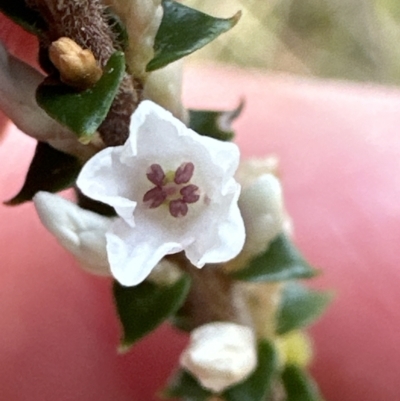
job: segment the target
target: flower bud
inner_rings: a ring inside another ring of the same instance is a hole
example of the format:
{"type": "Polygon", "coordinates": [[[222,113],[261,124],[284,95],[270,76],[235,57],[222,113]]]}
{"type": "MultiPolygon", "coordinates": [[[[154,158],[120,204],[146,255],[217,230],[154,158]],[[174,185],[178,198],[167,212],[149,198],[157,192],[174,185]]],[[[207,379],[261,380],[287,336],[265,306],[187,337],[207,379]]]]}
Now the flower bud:
{"type": "Polygon", "coordinates": [[[125,27],[128,37],[128,44],[125,53],[128,70],[134,77],[139,79],[144,82],[147,75],[146,66],[154,56],[154,46],[155,38],[162,20],[163,14],[162,0],[103,0],[104,4],[110,7],[114,13],[118,15],[125,27]]]}
{"type": "Polygon", "coordinates": [[[111,275],[106,252],[106,241],[105,234],[112,222],[112,219],[81,208],[77,205],[57,195],[45,192],[39,192],[34,196],[33,200],[40,219],[43,224],[57,239],[62,246],[69,251],[81,262],[84,269],[92,273],[100,275],[111,275]]]}
{"type": "Polygon", "coordinates": [[[175,263],[164,258],[157,264],[148,277],[149,281],[159,286],[170,286],[174,284],[181,278],[183,273],[175,263]]]}
{"type": "Polygon", "coordinates": [[[71,39],[66,37],[62,37],[50,45],[49,50],[49,55],[50,59],[54,65],[59,71],[61,81],[68,85],[81,89],[86,89],[94,85],[102,76],[102,71],[97,62],[92,52],[88,49],[83,49],[75,42],[71,39]]]}
{"type": "Polygon", "coordinates": [[[143,95],[145,99],[149,99],[160,105],[171,112],[175,117],[186,123],[188,122],[188,112],[184,107],[181,100],[182,84],[182,59],[170,64],[165,67],[150,73],[145,83],[143,95]]]}
{"type": "Polygon", "coordinates": [[[264,174],[257,179],[250,185],[246,188],[244,188],[239,199],[239,205],[245,223],[246,231],[246,250],[253,255],[255,255],[265,250],[270,242],[282,231],[284,219],[283,199],[281,185],[278,179],[273,174],[264,174]]]}
{"type": "Polygon", "coordinates": [[[312,347],[311,340],[305,332],[298,330],[287,333],[287,334],[276,338],[275,342],[278,352],[280,363],[283,366],[287,364],[295,365],[299,366],[303,368],[307,367],[310,363],[312,359],[312,347]]]}
{"type": "Polygon", "coordinates": [[[180,361],[181,366],[187,370],[198,379],[202,386],[216,393],[222,392],[226,388],[242,381],[248,377],[253,371],[257,364],[257,359],[255,337],[252,331],[249,327],[227,322],[215,322],[198,327],[192,332],[189,345],[184,351],[181,356],[180,361]]]}

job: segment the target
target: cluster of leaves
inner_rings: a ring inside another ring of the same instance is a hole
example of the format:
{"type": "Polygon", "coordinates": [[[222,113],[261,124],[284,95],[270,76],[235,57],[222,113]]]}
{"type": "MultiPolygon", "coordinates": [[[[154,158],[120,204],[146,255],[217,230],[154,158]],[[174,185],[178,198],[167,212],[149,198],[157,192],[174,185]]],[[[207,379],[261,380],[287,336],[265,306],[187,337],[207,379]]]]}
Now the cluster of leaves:
{"type": "MultiPolygon", "coordinates": [[[[331,293],[312,290],[300,283],[299,279],[313,278],[318,272],[305,261],[290,239],[282,233],[273,241],[266,252],[253,259],[246,268],[232,274],[232,279],[253,282],[286,282],[277,316],[277,324],[276,335],[283,335],[295,330],[301,329],[310,324],[321,315],[331,300],[331,293]]],[[[145,282],[135,287],[126,288],[115,283],[114,294],[119,315],[123,329],[123,336],[121,342],[121,349],[126,350],[145,335],[167,320],[172,322],[179,321],[179,309],[183,304],[190,289],[190,277],[184,274],[180,280],[169,286],[157,286],[151,283],[145,282]]],[[[277,356],[277,352],[273,343],[262,339],[258,345],[258,367],[245,381],[227,389],[219,396],[226,401],[266,401],[272,396],[273,384],[280,380],[283,385],[286,393],[286,401],[321,401],[322,399],[313,380],[304,368],[293,364],[282,367],[277,356]]],[[[163,393],[164,397],[179,398],[189,401],[207,401],[213,394],[202,387],[194,377],[184,370],[179,370],[173,377],[163,393]]]]}
{"type": "MultiPolygon", "coordinates": [[[[322,313],[330,299],[330,295],[311,290],[302,285],[298,280],[314,277],[317,271],[307,264],[289,238],[282,234],[272,242],[266,252],[256,257],[243,269],[231,275],[232,280],[255,282],[286,282],[281,304],[277,317],[277,336],[307,326],[322,313]]],[[[104,121],[116,95],[125,71],[125,60],[123,52],[116,52],[110,58],[104,70],[102,78],[90,89],[78,92],[64,85],[41,85],[37,92],[37,102],[50,116],[71,130],[81,143],[89,143],[100,125],[104,121]]],[[[147,281],[135,287],[126,288],[114,283],[114,294],[117,311],[123,328],[120,350],[127,350],[137,341],[167,320],[172,320],[178,314],[189,292],[191,283],[190,277],[184,273],[180,280],[171,285],[159,286],[147,281]]],[[[155,56],[146,67],[149,72],[160,68],[199,49],[236,24],[240,14],[228,19],[215,18],[171,0],[163,0],[164,16],[155,41],[155,56]]],[[[281,367],[278,361],[277,352],[272,342],[261,340],[258,345],[258,368],[245,381],[229,388],[220,396],[227,401],[263,401],[268,399],[277,380],[281,380],[287,395],[287,401],[319,401],[320,397],[312,380],[302,368],[292,365],[281,367]]],[[[41,190],[55,192],[73,185],[81,167],[80,162],[72,156],[64,154],[43,143],[39,142],[21,192],[7,203],[12,205],[31,200],[35,193],[41,190]]],[[[196,132],[222,140],[232,140],[234,133],[229,124],[239,115],[243,107],[243,102],[234,111],[190,110],[190,125],[196,132]]],[[[186,400],[203,401],[212,396],[188,372],[180,371],[172,380],[163,395],[170,397],[180,397],[186,400]]],[[[39,35],[45,27],[40,17],[25,5],[24,0],[0,0],[0,10],[32,33],[39,35]]]]}

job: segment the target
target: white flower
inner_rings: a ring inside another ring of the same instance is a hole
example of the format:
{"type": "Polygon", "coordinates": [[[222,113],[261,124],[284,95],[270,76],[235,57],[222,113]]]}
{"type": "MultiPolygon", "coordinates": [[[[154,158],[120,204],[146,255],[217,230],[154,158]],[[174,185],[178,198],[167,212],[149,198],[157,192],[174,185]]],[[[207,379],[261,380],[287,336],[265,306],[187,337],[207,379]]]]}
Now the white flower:
{"type": "Polygon", "coordinates": [[[71,202],[56,195],[45,192],[38,192],[33,199],[37,211],[40,219],[43,224],[58,240],[62,246],[68,250],[81,262],[84,269],[96,274],[103,275],[110,275],[110,270],[106,252],[106,241],[105,234],[112,223],[112,219],[102,216],[90,211],[83,209],[71,202]]]}
{"type": "Polygon", "coordinates": [[[122,284],[128,286],[135,285],[144,280],[164,256],[184,250],[191,263],[200,268],[207,263],[224,262],[236,256],[243,246],[245,234],[244,226],[237,203],[241,187],[232,177],[238,165],[239,153],[236,145],[201,136],[186,127],[168,112],[152,102],[144,100],[132,116],[129,139],[123,146],[108,148],[95,155],[83,168],[77,182],[81,190],[88,196],[114,207],[119,217],[106,235],[108,258],[113,276],[122,284]]]}
{"type": "Polygon", "coordinates": [[[240,382],[247,378],[253,371],[257,364],[257,355],[256,350],[255,337],[251,329],[248,327],[226,322],[217,322],[201,326],[194,330],[191,335],[189,344],[180,357],[180,364],[198,379],[202,386],[217,393],[221,392],[228,387],[240,382]]]}

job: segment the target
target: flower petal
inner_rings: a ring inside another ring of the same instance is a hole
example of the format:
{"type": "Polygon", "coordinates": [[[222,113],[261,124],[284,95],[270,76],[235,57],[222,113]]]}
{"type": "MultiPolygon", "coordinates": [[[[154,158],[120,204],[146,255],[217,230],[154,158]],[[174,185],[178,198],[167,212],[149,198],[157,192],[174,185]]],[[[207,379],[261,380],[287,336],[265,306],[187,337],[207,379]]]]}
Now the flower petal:
{"type": "Polygon", "coordinates": [[[97,154],[86,163],[81,172],[77,180],[77,184],[84,194],[89,197],[112,206],[116,210],[117,214],[127,221],[130,225],[134,226],[134,222],[133,213],[136,206],[136,202],[129,199],[130,187],[133,183],[126,179],[121,179],[127,172],[125,167],[120,161],[123,146],[105,149],[97,154]]]}
{"type": "Polygon", "coordinates": [[[113,225],[111,231],[106,234],[107,242],[107,251],[113,276],[124,286],[133,286],[139,284],[149,275],[151,271],[166,254],[175,253],[181,251],[182,247],[179,243],[171,241],[167,242],[164,238],[142,229],[135,228],[133,229],[122,220],[118,220],[113,225]]]}
{"type": "Polygon", "coordinates": [[[232,179],[224,190],[227,194],[219,199],[207,212],[208,216],[204,216],[193,228],[191,234],[207,232],[207,235],[196,235],[196,241],[186,247],[185,252],[191,263],[198,267],[202,267],[207,263],[220,263],[225,262],[237,256],[243,247],[245,239],[245,230],[244,225],[237,202],[240,192],[240,186],[232,179]],[[220,217],[217,220],[215,216],[220,217]]]}

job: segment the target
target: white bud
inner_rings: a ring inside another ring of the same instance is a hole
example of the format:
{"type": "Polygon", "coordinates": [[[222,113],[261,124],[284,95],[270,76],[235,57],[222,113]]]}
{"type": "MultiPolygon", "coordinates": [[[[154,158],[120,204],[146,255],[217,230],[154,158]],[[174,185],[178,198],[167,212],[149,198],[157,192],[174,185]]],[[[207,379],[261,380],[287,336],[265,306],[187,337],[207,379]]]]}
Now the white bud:
{"type": "Polygon", "coordinates": [[[270,173],[276,176],[278,175],[278,168],[279,162],[277,156],[270,156],[263,158],[253,158],[247,159],[241,162],[235,176],[239,182],[244,188],[253,182],[262,175],[270,173]]]}
{"type": "Polygon", "coordinates": [[[168,110],[177,118],[184,122],[188,121],[188,115],[187,111],[183,106],[181,99],[182,85],[182,59],[170,64],[163,68],[150,73],[145,84],[143,94],[144,98],[151,100],[168,110]]]}
{"type": "Polygon", "coordinates": [[[239,201],[239,205],[245,225],[246,233],[246,242],[243,251],[251,255],[255,255],[265,250],[270,242],[283,230],[284,218],[285,217],[283,205],[282,190],[279,180],[273,174],[263,174],[251,184],[243,189],[239,201]]]}
{"type": "Polygon", "coordinates": [[[170,286],[175,283],[182,277],[183,273],[176,264],[164,258],[158,263],[148,276],[148,280],[153,283],[160,286],[170,286]]]}
{"type": "Polygon", "coordinates": [[[128,46],[126,50],[126,61],[130,73],[137,78],[142,79],[147,75],[146,70],[146,66],[150,60],[154,57],[154,41],[163,16],[163,8],[160,0],[102,0],[105,4],[111,6],[112,10],[118,15],[125,27],[128,35],[128,46]]]}
{"type": "Polygon", "coordinates": [[[81,262],[84,269],[92,273],[100,275],[111,275],[106,252],[106,239],[105,234],[108,230],[113,220],[84,209],[71,202],[56,195],[45,192],[39,192],[34,196],[33,200],[40,219],[43,224],[57,239],[62,246],[69,251],[81,262]]]}
{"type": "Polygon", "coordinates": [[[190,342],[188,346],[182,354],[180,360],[181,366],[187,370],[198,379],[202,386],[216,393],[221,392],[227,388],[244,380],[253,372],[257,364],[257,357],[255,337],[252,331],[249,327],[227,322],[217,322],[200,326],[191,333],[190,342]]]}

